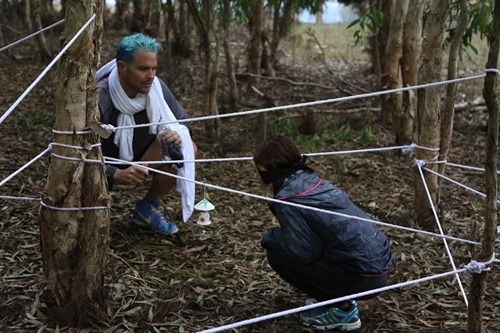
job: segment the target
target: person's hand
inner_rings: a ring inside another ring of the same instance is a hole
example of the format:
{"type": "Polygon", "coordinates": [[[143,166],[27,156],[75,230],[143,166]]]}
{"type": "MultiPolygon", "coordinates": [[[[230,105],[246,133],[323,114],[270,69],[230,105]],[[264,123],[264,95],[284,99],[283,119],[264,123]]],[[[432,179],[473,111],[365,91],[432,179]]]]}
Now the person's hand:
{"type": "Polygon", "coordinates": [[[117,169],[113,177],[114,184],[135,186],[139,184],[144,181],[149,174],[148,170],[138,166],[133,165],[125,169],[117,169]]]}
{"type": "Polygon", "coordinates": [[[172,130],[162,135],[161,139],[162,141],[163,142],[167,144],[171,143],[175,143],[175,145],[179,148],[183,147],[182,146],[182,140],[178,132],[174,130],[172,130]]]}

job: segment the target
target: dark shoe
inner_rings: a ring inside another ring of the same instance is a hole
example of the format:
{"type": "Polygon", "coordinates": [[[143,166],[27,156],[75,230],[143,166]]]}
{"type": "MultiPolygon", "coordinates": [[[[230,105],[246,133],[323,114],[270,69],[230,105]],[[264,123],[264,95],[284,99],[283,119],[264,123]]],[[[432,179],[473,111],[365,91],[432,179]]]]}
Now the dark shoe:
{"type": "Polygon", "coordinates": [[[322,330],[336,329],[342,331],[351,331],[359,329],[362,325],[359,316],[356,301],[349,301],[350,306],[349,310],[346,311],[333,307],[324,306],[315,308],[301,313],[299,318],[301,323],[307,326],[312,326],[317,329],[322,330]]]}

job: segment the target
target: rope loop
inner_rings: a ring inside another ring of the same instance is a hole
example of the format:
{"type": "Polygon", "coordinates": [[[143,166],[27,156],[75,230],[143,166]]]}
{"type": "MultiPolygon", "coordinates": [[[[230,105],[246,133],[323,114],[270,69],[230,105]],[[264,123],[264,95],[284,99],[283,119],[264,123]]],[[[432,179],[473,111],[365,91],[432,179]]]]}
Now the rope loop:
{"type": "Polygon", "coordinates": [[[496,73],[498,75],[500,74],[500,70],[493,68],[489,68],[484,70],[486,71],[484,72],[489,73],[496,73]]]}
{"type": "Polygon", "coordinates": [[[419,160],[415,159],[413,162],[415,166],[419,167],[420,168],[424,167],[426,163],[424,160],[419,160]]]}
{"type": "Polygon", "coordinates": [[[416,147],[416,145],[417,144],[413,143],[412,144],[403,148],[402,149],[402,154],[406,156],[414,156],[414,151],[416,147]]]}
{"type": "Polygon", "coordinates": [[[473,273],[474,274],[479,274],[485,271],[489,271],[492,269],[491,268],[487,266],[490,265],[495,259],[495,254],[493,253],[491,258],[489,261],[483,262],[478,262],[475,260],[470,260],[472,261],[463,268],[465,268],[464,275],[467,278],[471,278],[473,273]]]}
{"type": "Polygon", "coordinates": [[[100,126],[104,129],[110,131],[115,132],[116,130],[114,126],[110,124],[101,124],[100,126]]]}

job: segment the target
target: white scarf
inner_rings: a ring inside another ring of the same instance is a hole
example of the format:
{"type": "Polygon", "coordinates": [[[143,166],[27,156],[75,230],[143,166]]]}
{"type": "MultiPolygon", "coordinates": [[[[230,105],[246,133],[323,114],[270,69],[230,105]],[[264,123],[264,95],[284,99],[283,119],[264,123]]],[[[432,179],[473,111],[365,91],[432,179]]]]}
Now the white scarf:
{"type": "MultiPolygon", "coordinates": [[[[177,121],[177,120],[163,97],[163,93],[160,82],[157,77],[154,78],[152,86],[150,90],[147,94],[139,94],[134,98],[128,98],[120,83],[116,62],[114,59],[97,71],[97,81],[109,73],[108,83],[111,97],[113,104],[120,112],[117,122],[118,127],[135,125],[134,115],[139,112],[145,109],[147,113],[150,123],[177,121]]],[[[176,184],[176,189],[181,195],[181,203],[183,215],[183,221],[186,222],[192,214],[194,208],[195,188],[194,182],[178,178],[176,184]]],[[[120,159],[131,161],[133,158],[133,150],[132,148],[134,128],[116,129],[114,142],[119,148],[120,159]]],[[[182,142],[182,152],[185,160],[194,160],[194,151],[188,128],[184,125],[176,122],[167,124],[180,135],[182,142]]],[[[194,180],[195,176],[195,164],[192,162],[184,162],[184,167],[178,170],[178,175],[189,180],[194,180]]],[[[150,125],[149,130],[151,134],[157,134],[157,125],[150,125]]]]}

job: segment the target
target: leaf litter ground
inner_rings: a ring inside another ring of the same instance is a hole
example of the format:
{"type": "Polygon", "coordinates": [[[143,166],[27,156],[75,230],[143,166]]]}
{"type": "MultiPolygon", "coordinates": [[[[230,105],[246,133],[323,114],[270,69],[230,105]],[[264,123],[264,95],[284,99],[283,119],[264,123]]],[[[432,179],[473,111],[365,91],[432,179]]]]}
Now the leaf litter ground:
{"type": "MultiPolygon", "coordinates": [[[[107,258],[104,303],[92,311],[93,329],[57,328],[50,318],[41,295],[45,287],[42,266],[37,219],[39,204],[31,201],[0,200],[0,314],[0,330],[12,332],[193,332],[302,306],[306,297],[283,281],[270,269],[260,244],[263,233],[277,224],[264,201],[207,187],[197,186],[196,201],[206,196],[217,208],[211,213],[213,224],[205,227],[196,225],[197,212],[185,225],[179,222],[180,234],[174,237],[164,237],[134,226],[130,217],[135,201],[141,198],[147,188],[145,184],[134,188],[119,187],[112,193],[111,240],[107,258]]],[[[320,175],[345,190],[356,203],[378,220],[413,227],[413,177],[411,161],[391,151],[310,158],[310,162],[320,175]]],[[[369,301],[359,301],[363,326],[359,332],[466,332],[467,312],[455,278],[450,277],[386,292],[369,301]]],[[[280,111],[268,114],[269,132],[287,134],[298,139],[303,152],[355,150],[364,148],[394,146],[389,126],[380,123],[377,98],[338,104],[313,107],[316,126],[312,135],[299,134],[307,109],[280,111]]],[[[330,64],[335,70],[335,78],[326,72],[323,62],[310,56],[305,67],[296,57],[291,61],[285,57],[277,76],[289,80],[262,80],[259,88],[279,106],[377,90],[365,62],[349,63],[341,61],[330,64]],[[291,84],[289,82],[320,83],[330,89],[304,84],[291,84]]],[[[46,148],[52,139],[55,70],[52,70],[2,125],[1,135],[0,174],[2,180],[46,148]]],[[[396,261],[390,280],[391,285],[452,270],[441,240],[383,227],[391,240],[396,261]]],[[[201,158],[250,156],[261,120],[260,115],[222,119],[222,139],[216,142],[204,137],[201,121],[192,123],[201,158]]],[[[469,239],[481,239],[484,210],[481,198],[446,182],[443,188],[442,221],[446,234],[469,239]]],[[[487,113],[471,109],[457,114],[450,161],[466,165],[483,166],[487,113]]],[[[0,55],[2,96],[0,100],[1,110],[7,110],[46,65],[33,58],[13,57],[19,54],[36,54],[29,45],[0,55]]],[[[269,197],[250,161],[203,163],[197,164],[197,181],[269,197]]],[[[201,67],[196,57],[189,59],[172,59],[161,65],[170,70],[159,73],[193,117],[201,115],[201,67]]],[[[1,187],[0,195],[38,197],[44,188],[49,159],[43,159],[1,187]]],[[[484,308],[484,324],[488,332],[500,331],[498,316],[500,306],[499,267],[494,265],[488,274],[484,308]]],[[[290,315],[239,328],[237,332],[313,332],[298,323],[297,315],[290,315]]],[[[448,174],[458,181],[485,192],[481,174],[448,168],[448,174]]],[[[459,243],[449,242],[457,267],[467,264],[477,249],[459,243]]],[[[268,107],[269,100],[242,90],[242,110],[268,107]]],[[[179,198],[173,193],[164,202],[164,212],[180,221],[179,198]]],[[[458,88],[470,101],[481,94],[482,80],[458,88]]],[[[110,44],[101,57],[103,62],[110,58],[110,44]]],[[[221,74],[221,91],[226,87],[225,76],[221,74]]],[[[221,110],[230,110],[221,97],[221,110]]],[[[469,282],[461,277],[467,292],[469,282]]],[[[244,87],[246,77],[241,77],[240,84],[244,87]]]]}

